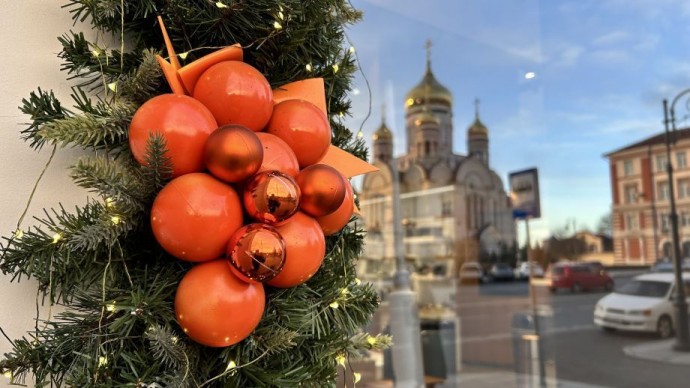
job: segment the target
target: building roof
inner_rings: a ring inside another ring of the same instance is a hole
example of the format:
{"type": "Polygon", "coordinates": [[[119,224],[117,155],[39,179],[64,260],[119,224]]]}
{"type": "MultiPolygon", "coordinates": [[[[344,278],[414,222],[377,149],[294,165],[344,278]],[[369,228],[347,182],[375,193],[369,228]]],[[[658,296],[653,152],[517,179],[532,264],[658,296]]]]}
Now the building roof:
{"type": "MultiPolygon", "coordinates": [[[[638,148],[656,145],[661,144],[665,144],[665,132],[661,132],[657,134],[637,142],[616,150],[604,154],[605,157],[609,157],[615,154],[625,151],[632,150],[638,148]]],[[[690,128],[686,128],[678,129],[674,135],[672,135],[672,139],[676,141],[681,140],[690,139],[690,128]]]]}

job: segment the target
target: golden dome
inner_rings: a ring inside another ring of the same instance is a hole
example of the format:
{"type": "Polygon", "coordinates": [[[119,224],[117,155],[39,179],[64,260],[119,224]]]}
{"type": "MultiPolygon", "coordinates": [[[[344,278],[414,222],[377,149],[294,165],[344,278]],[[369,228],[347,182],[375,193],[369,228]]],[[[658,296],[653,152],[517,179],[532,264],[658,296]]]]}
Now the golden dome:
{"type": "Polygon", "coordinates": [[[467,129],[468,137],[472,138],[481,137],[487,138],[488,136],[488,129],[480,120],[478,116],[477,116],[473,124],[467,129]]]}
{"type": "Polygon", "coordinates": [[[393,135],[391,130],[386,126],[385,122],[382,122],[380,127],[377,129],[373,135],[373,139],[374,141],[385,140],[391,140],[393,139],[393,135]]]}
{"type": "Polygon", "coordinates": [[[415,126],[420,127],[431,124],[432,125],[438,126],[440,124],[440,120],[425,109],[415,117],[415,121],[414,122],[415,126]]]}
{"type": "Polygon", "coordinates": [[[429,62],[427,64],[427,70],[421,82],[419,83],[408,92],[405,99],[406,101],[405,106],[408,107],[415,105],[419,105],[427,103],[438,103],[451,106],[453,101],[451,92],[445,87],[437,81],[430,68],[429,62]]]}

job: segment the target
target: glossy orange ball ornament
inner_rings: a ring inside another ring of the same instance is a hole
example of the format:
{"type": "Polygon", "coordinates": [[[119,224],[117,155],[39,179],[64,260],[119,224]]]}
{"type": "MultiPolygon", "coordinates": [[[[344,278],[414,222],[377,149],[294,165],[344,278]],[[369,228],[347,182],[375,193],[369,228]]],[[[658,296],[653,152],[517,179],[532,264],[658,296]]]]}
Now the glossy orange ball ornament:
{"type": "Polygon", "coordinates": [[[300,189],[294,179],[290,176],[277,171],[268,171],[257,174],[248,181],[244,189],[243,200],[247,213],[253,218],[258,221],[274,225],[279,223],[291,217],[299,208],[300,189]]]}
{"type": "Polygon", "coordinates": [[[284,264],[285,258],[285,245],[284,241],[276,229],[268,225],[257,223],[244,226],[234,233],[227,247],[227,256],[234,274],[243,281],[266,282],[279,274],[284,264]]]}
{"type": "Polygon", "coordinates": [[[192,173],[175,178],[162,189],[154,201],[151,212],[151,224],[155,238],[168,253],[182,260],[196,262],[207,261],[221,257],[225,252],[227,244],[234,232],[243,225],[242,205],[239,196],[232,187],[204,173],[192,173]]]}
{"type": "Polygon", "coordinates": [[[346,189],[346,182],[342,175],[334,168],[324,164],[314,164],[301,170],[296,179],[301,191],[300,202],[300,210],[314,217],[320,217],[332,213],[340,207],[344,200],[346,189]]]}
{"type": "Polygon", "coordinates": [[[309,280],[319,270],[325,255],[325,238],[317,220],[301,212],[297,213],[282,224],[276,227],[285,242],[286,248],[286,259],[282,270],[277,276],[267,283],[272,286],[283,288],[296,286],[309,280]]]}
{"type": "Polygon", "coordinates": [[[186,95],[164,94],[155,97],[145,102],[135,113],[129,126],[129,144],[134,157],[142,165],[146,164],[147,148],[147,143],[153,135],[160,134],[165,140],[168,156],[172,162],[173,176],[179,176],[185,174],[204,170],[203,151],[206,140],[211,133],[216,130],[218,126],[212,113],[200,102],[186,95]]]}
{"type": "Polygon", "coordinates": [[[264,312],[265,304],[265,293],[262,283],[248,283],[241,280],[234,275],[227,260],[220,259],[199,264],[186,273],[178,286],[175,298],[175,316],[183,330],[190,338],[198,343],[211,347],[226,347],[237,343],[249,336],[259,323],[264,312]]]}
{"type": "Polygon", "coordinates": [[[287,143],[294,152],[298,160],[301,169],[322,160],[330,145],[331,135],[330,125],[326,116],[320,109],[311,103],[303,100],[286,100],[276,105],[265,131],[279,137],[287,143]]]}
{"type": "Polygon", "coordinates": [[[263,132],[256,133],[263,147],[263,161],[259,171],[279,171],[295,178],[299,172],[299,164],[296,156],[290,146],[277,136],[263,132]]]}
{"type": "Polygon", "coordinates": [[[265,77],[255,68],[241,61],[225,61],[213,65],[201,75],[194,88],[193,97],[198,100],[210,110],[220,126],[231,124],[242,125],[253,131],[261,131],[270,119],[273,109],[273,95],[271,87],[265,77]]]}
{"type": "Polygon", "coordinates": [[[328,236],[338,233],[348,223],[352,216],[354,211],[354,195],[351,183],[343,177],[345,181],[345,197],[340,207],[334,212],[316,219],[322,229],[324,234],[328,236]]]}
{"type": "Polygon", "coordinates": [[[204,160],[207,168],[214,176],[226,182],[239,182],[253,176],[259,169],[263,159],[263,147],[255,133],[244,127],[237,125],[227,125],[218,129],[209,136],[206,142],[204,150],[204,160]]]}

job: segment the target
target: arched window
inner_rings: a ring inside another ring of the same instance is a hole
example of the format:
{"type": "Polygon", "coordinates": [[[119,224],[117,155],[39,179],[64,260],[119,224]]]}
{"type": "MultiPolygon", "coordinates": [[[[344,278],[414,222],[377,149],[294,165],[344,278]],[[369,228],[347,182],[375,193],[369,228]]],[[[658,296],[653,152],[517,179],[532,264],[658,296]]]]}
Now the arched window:
{"type": "Polygon", "coordinates": [[[682,258],[690,258],[690,241],[684,241],[682,245],[682,258]]]}
{"type": "Polygon", "coordinates": [[[662,250],[663,258],[667,259],[671,259],[672,257],[672,244],[669,242],[665,242],[662,247],[662,250]]]}

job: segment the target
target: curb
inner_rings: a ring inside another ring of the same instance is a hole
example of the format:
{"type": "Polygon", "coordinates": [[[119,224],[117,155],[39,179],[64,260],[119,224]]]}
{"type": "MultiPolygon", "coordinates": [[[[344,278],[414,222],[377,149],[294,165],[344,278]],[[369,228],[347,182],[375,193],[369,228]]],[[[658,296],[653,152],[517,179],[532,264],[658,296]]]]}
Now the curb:
{"type": "Polygon", "coordinates": [[[624,354],[630,357],[638,359],[676,365],[681,365],[690,366],[690,353],[684,352],[677,352],[672,349],[672,346],[674,339],[658,341],[648,343],[644,343],[635,345],[631,345],[623,347],[624,354]]]}

